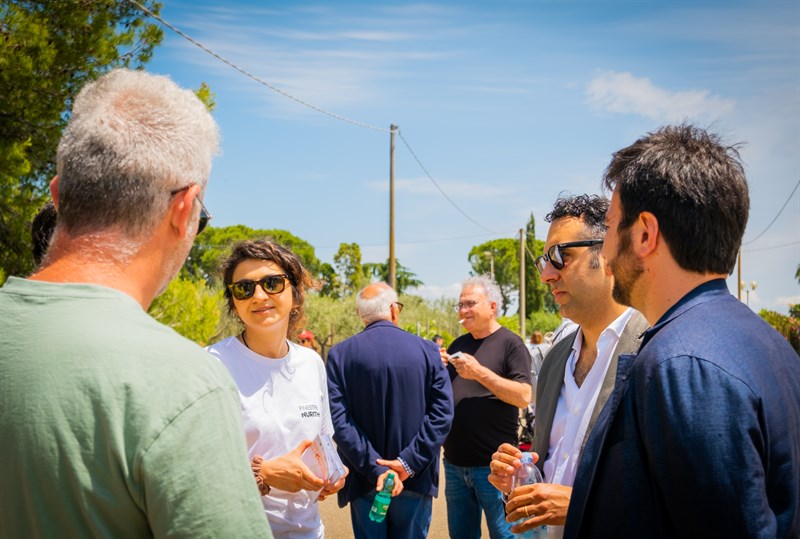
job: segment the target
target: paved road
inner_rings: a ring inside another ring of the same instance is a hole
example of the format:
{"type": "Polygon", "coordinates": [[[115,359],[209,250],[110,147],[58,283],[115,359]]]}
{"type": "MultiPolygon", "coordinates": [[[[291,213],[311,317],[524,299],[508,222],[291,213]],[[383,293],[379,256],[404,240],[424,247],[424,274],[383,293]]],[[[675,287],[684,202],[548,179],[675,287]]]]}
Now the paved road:
{"type": "MultiPolygon", "coordinates": [[[[320,511],[326,531],[326,539],[347,539],[353,537],[349,505],[340,509],[336,500],[336,495],[320,503],[320,511]]],[[[432,520],[428,537],[432,539],[448,539],[446,503],[444,497],[444,471],[440,468],[440,495],[433,500],[432,520]]],[[[482,531],[481,536],[488,538],[489,536],[484,519],[482,523],[482,531]]]]}

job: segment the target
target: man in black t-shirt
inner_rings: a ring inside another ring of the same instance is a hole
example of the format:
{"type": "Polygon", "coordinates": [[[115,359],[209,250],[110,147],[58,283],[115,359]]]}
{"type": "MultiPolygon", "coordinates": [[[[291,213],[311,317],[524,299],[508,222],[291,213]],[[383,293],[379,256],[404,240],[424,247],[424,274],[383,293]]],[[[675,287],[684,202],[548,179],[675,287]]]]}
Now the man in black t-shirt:
{"type": "Polygon", "coordinates": [[[445,451],[446,496],[449,534],[453,539],[480,538],[481,511],[485,512],[488,527],[492,538],[511,538],[510,524],[505,521],[505,512],[500,492],[488,482],[489,466],[493,453],[501,443],[516,443],[519,408],[527,408],[531,398],[531,357],[521,337],[498,324],[496,317],[500,296],[499,287],[491,280],[483,276],[465,280],[456,308],[468,333],[457,338],[443,355],[451,377],[455,410],[452,426],[444,445],[445,451]],[[459,351],[461,356],[452,356],[459,351]]]}

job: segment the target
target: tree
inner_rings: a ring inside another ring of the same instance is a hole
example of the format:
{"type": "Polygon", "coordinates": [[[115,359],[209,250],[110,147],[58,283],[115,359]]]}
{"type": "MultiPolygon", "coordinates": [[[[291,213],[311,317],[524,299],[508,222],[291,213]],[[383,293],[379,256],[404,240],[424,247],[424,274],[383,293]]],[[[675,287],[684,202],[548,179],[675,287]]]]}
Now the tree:
{"type": "MultiPolygon", "coordinates": [[[[396,262],[396,292],[399,295],[409,288],[421,286],[424,283],[415,277],[417,276],[407,268],[401,265],[398,259],[396,262]]],[[[389,283],[388,270],[389,266],[388,259],[386,263],[367,263],[363,264],[363,268],[366,275],[370,277],[374,277],[381,281],[389,283]]]]}
{"type": "Polygon", "coordinates": [[[471,249],[468,258],[475,274],[482,275],[490,275],[493,265],[494,273],[494,279],[500,289],[502,300],[501,310],[504,317],[512,300],[512,296],[519,290],[519,244],[517,240],[502,238],[488,241],[471,249]]]}
{"type": "Polygon", "coordinates": [[[222,290],[212,290],[203,279],[196,280],[177,278],[171,281],[163,293],[156,297],[148,310],[149,314],[162,323],[171,327],[179,333],[203,346],[208,345],[217,332],[222,313],[222,290]]]}
{"type": "Polygon", "coordinates": [[[338,250],[334,255],[334,266],[339,279],[340,288],[339,293],[340,297],[345,297],[356,293],[370,281],[362,267],[360,246],[356,243],[341,243],[338,250]]]}
{"type": "MultiPolygon", "coordinates": [[[[30,250],[30,222],[47,197],[47,186],[54,173],[56,148],[62,130],[68,118],[73,98],[86,82],[114,67],[139,67],[148,61],[162,37],[162,30],[148,22],[146,16],[133,4],[111,0],[78,1],[74,0],[7,0],[0,5],[0,93],[3,97],[0,107],[0,257],[0,266],[8,275],[25,275],[34,268],[30,250]]],[[[156,14],[160,9],[160,4],[151,0],[142,0],[156,14]]]]}
{"type": "Polygon", "coordinates": [[[294,252],[313,276],[319,279],[323,263],[316,257],[314,247],[306,241],[284,230],[274,229],[253,229],[243,225],[235,225],[227,227],[209,227],[197,237],[182,270],[182,276],[194,278],[201,278],[210,284],[215,279],[221,260],[228,255],[234,243],[245,240],[268,237],[294,252]]]}
{"type": "Polygon", "coordinates": [[[532,212],[526,227],[526,258],[525,263],[527,280],[526,281],[526,310],[530,313],[541,312],[558,313],[559,309],[552,296],[547,285],[541,282],[540,275],[535,266],[535,259],[543,254],[545,242],[536,238],[535,229],[535,219],[532,212]]]}

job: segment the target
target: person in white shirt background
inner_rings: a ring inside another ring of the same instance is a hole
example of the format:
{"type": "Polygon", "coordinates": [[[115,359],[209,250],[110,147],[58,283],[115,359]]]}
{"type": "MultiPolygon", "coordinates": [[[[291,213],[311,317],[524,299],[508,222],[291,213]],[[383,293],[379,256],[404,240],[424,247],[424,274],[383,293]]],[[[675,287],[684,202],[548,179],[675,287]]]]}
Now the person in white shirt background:
{"type": "Polygon", "coordinates": [[[617,355],[635,351],[647,323],[638,312],[615,302],[612,297],[613,277],[600,251],[606,230],[604,221],[609,202],[604,196],[579,195],[558,199],[546,219],[551,224],[545,244],[545,254],[535,262],[542,281],[549,285],[562,316],[577,324],[576,329],[560,338],[549,350],[539,373],[536,392],[536,419],[533,448],[546,482],[520,487],[511,492],[511,478],[520,465],[521,452],[511,444],[502,444],[493,456],[489,481],[503,493],[510,494],[506,507],[508,522],[523,518],[528,520],[511,530],[517,532],[544,525],[548,526],[548,536],[557,538],[562,536],[576,470],[583,444],[614,385],[617,355]]]}

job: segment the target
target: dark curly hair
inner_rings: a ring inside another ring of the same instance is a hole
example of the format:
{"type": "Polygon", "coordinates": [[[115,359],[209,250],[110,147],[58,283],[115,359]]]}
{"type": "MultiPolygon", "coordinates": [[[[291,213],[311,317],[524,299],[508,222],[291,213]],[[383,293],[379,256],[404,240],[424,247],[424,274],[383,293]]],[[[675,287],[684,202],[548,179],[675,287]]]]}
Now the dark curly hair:
{"type": "MultiPolygon", "coordinates": [[[[579,219],[584,224],[583,239],[604,239],[607,231],[605,219],[610,203],[606,196],[582,194],[571,196],[562,196],[557,199],[551,212],[546,215],[545,221],[551,223],[556,220],[568,217],[579,219]]],[[[599,254],[602,248],[602,243],[589,248],[593,254],[589,264],[592,269],[599,269],[599,254]]]]}
{"type": "Polygon", "coordinates": [[[269,238],[242,241],[234,245],[230,254],[221,262],[219,272],[222,277],[224,292],[227,302],[229,314],[234,315],[235,311],[234,301],[228,286],[233,280],[233,275],[239,264],[247,260],[262,260],[272,262],[277,265],[288,275],[288,279],[292,288],[293,307],[290,313],[288,332],[288,336],[294,336],[305,323],[304,303],[307,289],[317,289],[317,284],[296,254],[269,238]]]}

